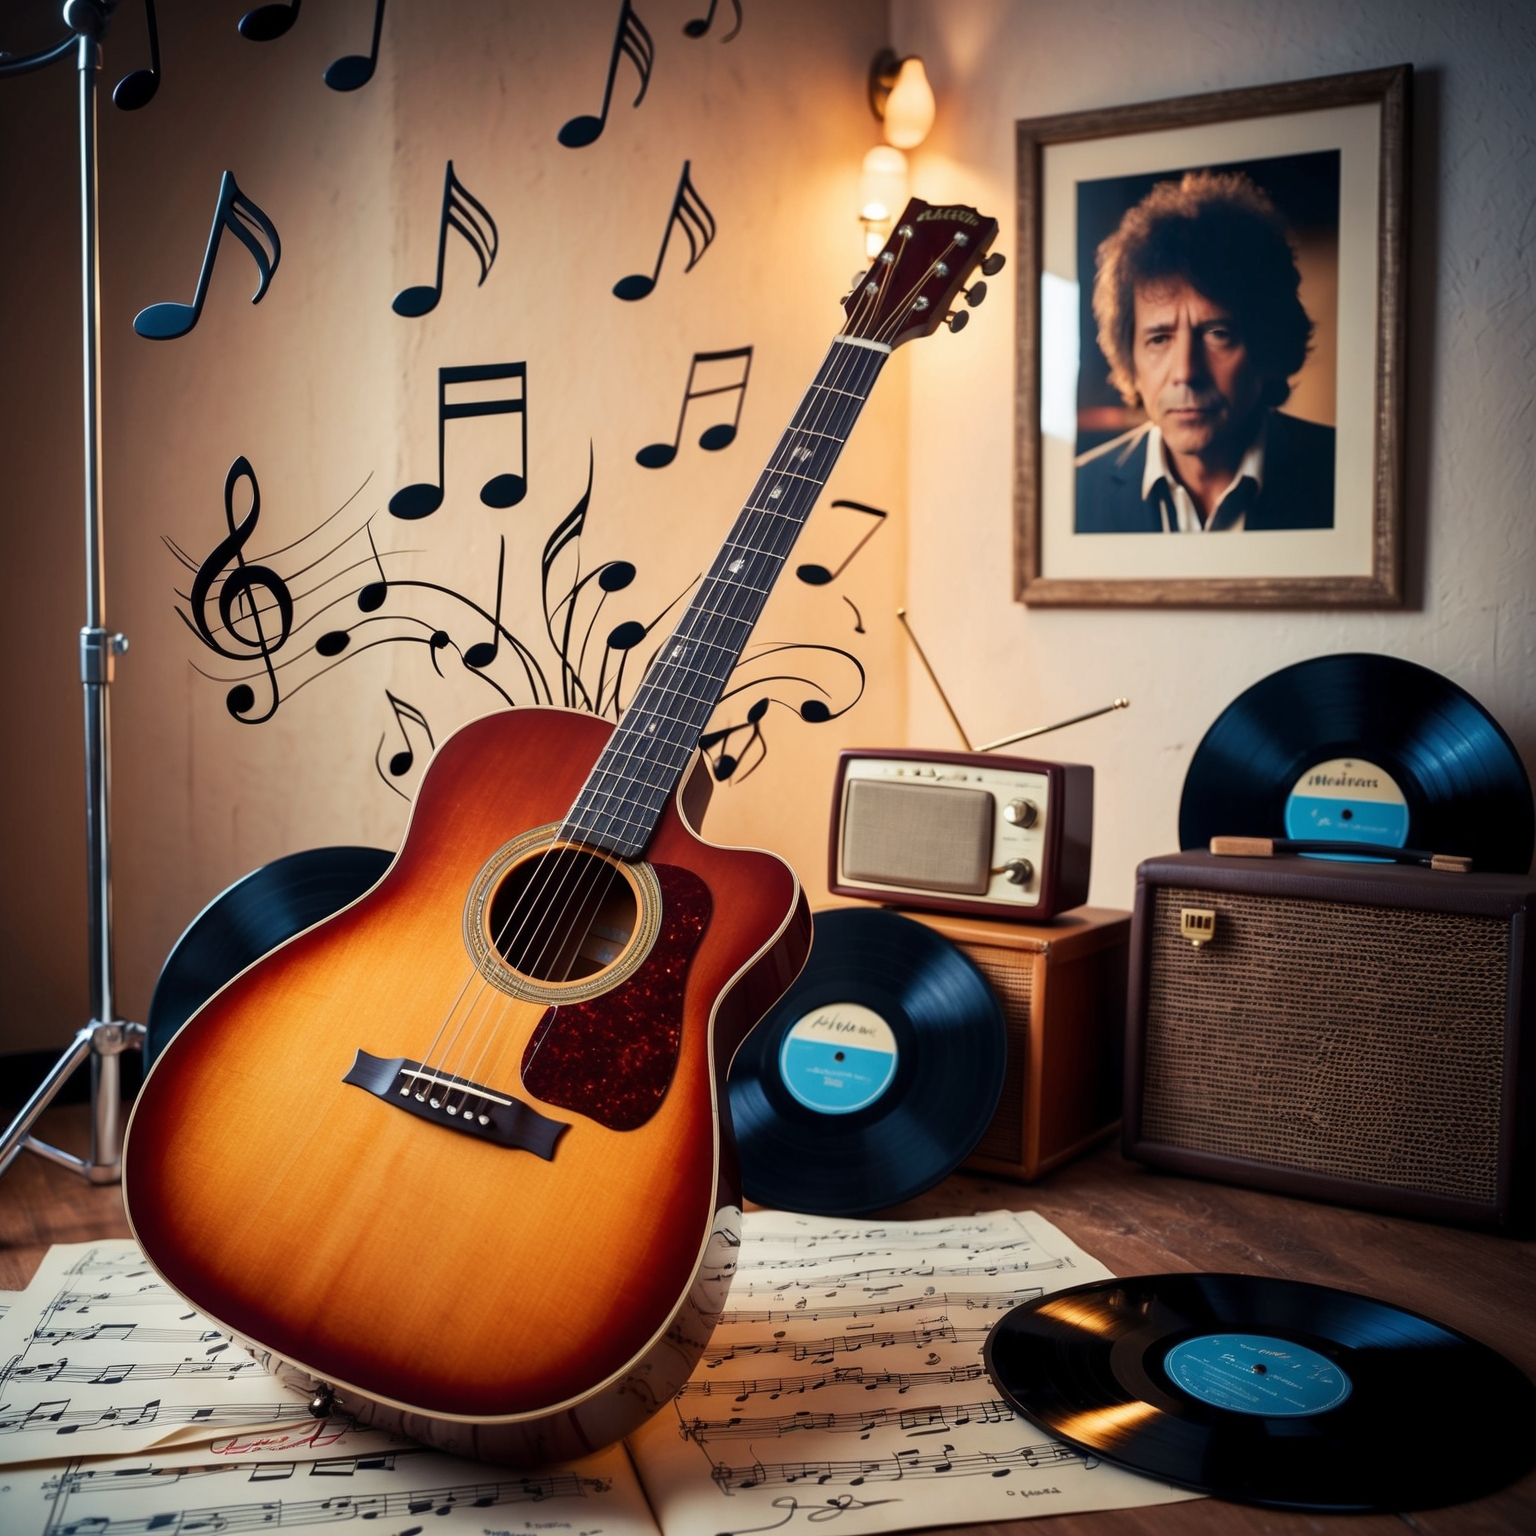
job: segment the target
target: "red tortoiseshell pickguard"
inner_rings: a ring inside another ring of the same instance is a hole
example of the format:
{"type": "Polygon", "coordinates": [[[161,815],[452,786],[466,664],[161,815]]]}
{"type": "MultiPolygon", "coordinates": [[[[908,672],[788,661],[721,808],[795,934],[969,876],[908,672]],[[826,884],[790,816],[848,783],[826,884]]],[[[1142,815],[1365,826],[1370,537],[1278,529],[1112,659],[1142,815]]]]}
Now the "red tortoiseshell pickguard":
{"type": "Polygon", "coordinates": [[[632,1130],[648,1122],[662,1103],[675,1071],[682,1035],[684,990],[689,967],[712,913],[712,897],[702,879],[683,867],[654,863],[662,898],[662,924],[653,949],[640,969],[618,988],[589,1001],[550,1008],[533,1034],[522,1061],[522,1080],[527,1090],[547,1104],[586,1115],[611,1130],[632,1130]]]}

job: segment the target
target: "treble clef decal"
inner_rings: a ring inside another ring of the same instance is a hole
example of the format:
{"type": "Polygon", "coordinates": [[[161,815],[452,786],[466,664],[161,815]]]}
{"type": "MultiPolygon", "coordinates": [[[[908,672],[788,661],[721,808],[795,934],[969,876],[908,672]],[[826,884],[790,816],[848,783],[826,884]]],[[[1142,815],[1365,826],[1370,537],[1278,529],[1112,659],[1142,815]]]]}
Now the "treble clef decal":
{"type": "Polygon", "coordinates": [[[223,491],[229,535],[219,542],[197,570],[190,592],[191,617],[179,608],[175,611],[209,649],[229,660],[248,661],[259,655],[271,686],[271,702],[262,715],[251,714],[256,705],[255,691],[244,681],[231,688],[225,699],[230,714],[244,723],[259,724],[273,717],[281,700],[271,656],[287,642],[293,623],[293,600],[285,581],[267,565],[246,564],[242,550],[255,530],[260,512],[260,489],[250,461],[242,454],[231,464],[223,491]],[[250,480],[251,500],[250,510],[237,522],[234,511],[235,488],[242,477],[250,480]],[[207,614],[210,603],[217,610],[218,626],[211,625],[207,614]],[[219,587],[216,599],[210,595],[216,583],[219,587]]]}

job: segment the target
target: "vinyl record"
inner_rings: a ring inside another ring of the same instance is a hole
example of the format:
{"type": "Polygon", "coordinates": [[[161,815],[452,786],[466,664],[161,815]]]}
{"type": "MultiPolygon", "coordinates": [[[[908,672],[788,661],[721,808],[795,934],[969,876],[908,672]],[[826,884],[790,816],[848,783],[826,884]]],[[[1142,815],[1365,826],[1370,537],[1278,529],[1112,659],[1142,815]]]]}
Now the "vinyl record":
{"type": "Polygon", "coordinates": [[[857,1216],[910,1199],[942,1180],[971,1152],[996,1111],[1006,1060],[1006,1026],[1001,1006],[980,972],[956,946],[930,928],[884,909],[848,908],[816,914],[812,952],[798,981],[746,1040],[731,1067],[729,1092],[746,1196],[762,1204],[810,1214],[857,1216]]]}
{"type": "Polygon", "coordinates": [[[1382,654],[1337,654],[1307,660],[1273,673],[1244,692],[1222,712],[1196,749],[1184,785],[1178,824],[1182,849],[1205,849],[1212,837],[1229,835],[1373,842],[1471,857],[1477,871],[1526,874],[1531,862],[1536,825],[1530,781],[1511,742],[1493,718],[1463,689],[1429,669],[1382,654]]]}
{"type": "Polygon", "coordinates": [[[1131,1470],[1226,1499],[1300,1509],[1346,1511],[1422,1509],[1472,1499],[1500,1488],[1536,1464],[1536,1386],[1497,1352],[1426,1318],[1356,1294],[1314,1285],[1244,1275],[1172,1274],[1099,1282],[1055,1293],[1017,1306],[995,1325],[983,1349],[987,1369],[1002,1395],[1034,1424],[1079,1449],[1131,1470]]]}
{"type": "Polygon", "coordinates": [[[190,1015],[235,975],[282,942],[336,912],[367,891],[382,875],[394,856],[386,850],[360,846],[334,846],[306,850],[277,859],[240,879],[212,900],[190,924],[170,952],[158,978],[146,1020],[145,1065],[149,1066],[190,1015]]]}

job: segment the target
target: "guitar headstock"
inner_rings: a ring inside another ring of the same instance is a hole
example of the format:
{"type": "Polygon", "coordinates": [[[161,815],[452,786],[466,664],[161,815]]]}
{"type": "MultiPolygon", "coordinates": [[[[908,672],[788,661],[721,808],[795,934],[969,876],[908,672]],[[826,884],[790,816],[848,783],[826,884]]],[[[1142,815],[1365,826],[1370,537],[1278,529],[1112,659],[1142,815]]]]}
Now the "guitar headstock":
{"type": "Polygon", "coordinates": [[[987,292],[984,281],[964,287],[978,267],[988,277],[1001,270],[1005,257],[987,254],[998,229],[997,221],[963,205],[932,206],[916,198],[909,201],[880,254],[843,302],[848,318],[842,334],[895,347],[915,337],[928,335],[947,322],[951,330],[960,330],[969,316],[966,308],[951,314],[951,305],[963,291],[967,306],[979,304],[987,292]]]}

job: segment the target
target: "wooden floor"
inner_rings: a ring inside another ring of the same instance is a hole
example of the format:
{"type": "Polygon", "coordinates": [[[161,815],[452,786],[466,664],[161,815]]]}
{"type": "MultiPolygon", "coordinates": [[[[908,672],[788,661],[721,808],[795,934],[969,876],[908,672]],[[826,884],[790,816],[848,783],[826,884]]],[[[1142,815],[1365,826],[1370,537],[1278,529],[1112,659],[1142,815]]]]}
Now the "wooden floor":
{"type": "MultiPolygon", "coordinates": [[[[911,1219],[1006,1207],[1037,1210],[1118,1274],[1208,1270],[1286,1277],[1357,1291],[1427,1314],[1499,1349],[1536,1378],[1536,1244],[1150,1173],[1106,1148],[1032,1186],[961,1174],[888,1215],[911,1219]]],[[[1433,1535],[1536,1532],[1535,1472],[1512,1487],[1473,1504],[1400,1516],[1320,1517],[1249,1508],[1216,1501],[956,1529],[977,1536],[993,1531],[1032,1536],[1213,1536],[1228,1533],[1279,1536],[1335,1531],[1363,1536],[1408,1530],[1433,1535]]],[[[92,1188],[61,1168],[25,1154],[0,1181],[0,1289],[20,1289],[51,1243],[128,1235],[117,1188],[92,1188]]],[[[1475,1404],[1447,1403],[1438,1411],[1426,1404],[1423,1438],[1402,1448],[1404,1457],[1439,1456],[1476,1461],[1475,1404]]],[[[87,1138],[86,1109],[72,1106],[51,1111],[39,1129],[45,1140],[83,1154],[87,1138]]]]}

